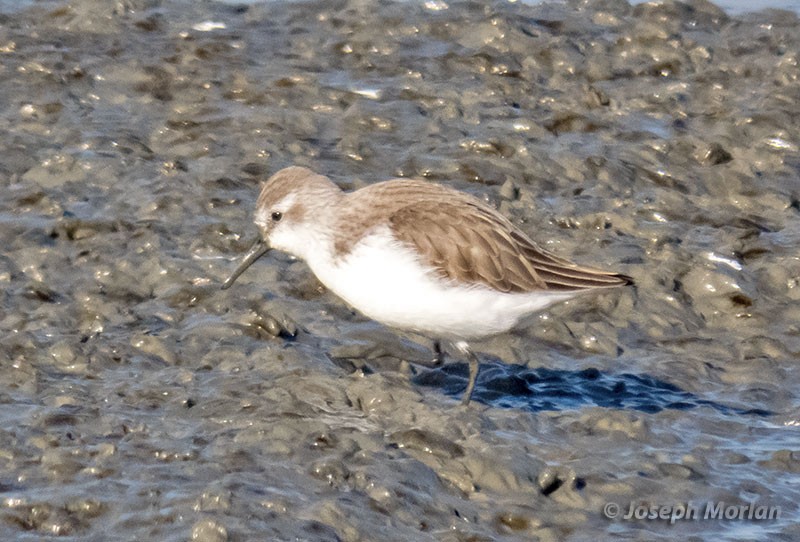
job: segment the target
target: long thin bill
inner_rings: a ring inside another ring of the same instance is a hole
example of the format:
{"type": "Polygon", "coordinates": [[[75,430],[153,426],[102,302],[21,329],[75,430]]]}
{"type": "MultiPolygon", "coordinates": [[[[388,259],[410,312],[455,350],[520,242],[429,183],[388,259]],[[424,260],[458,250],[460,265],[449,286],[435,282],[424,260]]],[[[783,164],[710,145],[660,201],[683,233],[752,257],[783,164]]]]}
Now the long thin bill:
{"type": "Polygon", "coordinates": [[[230,276],[225,281],[220,288],[224,290],[230,287],[241,274],[253,263],[272,248],[259,237],[256,240],[247,252],[238,266],[230,276]]]}

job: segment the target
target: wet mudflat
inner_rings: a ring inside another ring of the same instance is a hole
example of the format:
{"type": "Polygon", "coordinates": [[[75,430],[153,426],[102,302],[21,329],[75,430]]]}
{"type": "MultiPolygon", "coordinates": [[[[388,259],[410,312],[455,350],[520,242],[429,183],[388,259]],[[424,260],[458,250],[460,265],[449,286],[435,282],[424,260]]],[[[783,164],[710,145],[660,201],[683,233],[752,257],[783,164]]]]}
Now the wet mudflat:
{"type": "Polygon", "coordinates": [[[44,2],[0,14],[0,425],[0,538],[99,540],[543,540],[797,540],[799,533],[800,305],[800,24],[794,14],[774,10],[732,17],[705,1],[632,6],[615,0],[532,6],[498,2],[306,2],[241,5],[188,1],[44,2]],[[355,314],[320,286],[304,264],[276,254],[260,261],[227,292],[218,288],[255,235],[251,213],[260,180],[290,163],[308,166],[351,189],[396,175],[444,182],[488,200],[550,250],[580,262],[616,269],[634,276],[638,286],[560,305],[534,319],[531,326],[480,344],[482,372],[471,409],[458,407],[468,368],[457,359],[434,371],[408,363],[433,356],[430,339],[396,334],[355,314]],[[692,502],[702,511],[698,520],[608,519],[633,505],[678,507],[692,502]],[[703,520],[706,504],[780,508],[780,518],[703,520]]]}

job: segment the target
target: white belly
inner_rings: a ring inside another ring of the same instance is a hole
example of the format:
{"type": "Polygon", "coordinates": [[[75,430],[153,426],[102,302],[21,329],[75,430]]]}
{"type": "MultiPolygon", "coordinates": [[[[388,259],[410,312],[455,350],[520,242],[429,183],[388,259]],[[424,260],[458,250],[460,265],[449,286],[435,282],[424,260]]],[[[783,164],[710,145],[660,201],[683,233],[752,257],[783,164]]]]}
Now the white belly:
{"type": "Polygon", "coordinates": [[[394,240],[388,229],[364,238],[346,258],[334,262],[328,257],[308,258],[308,264],[323,284],[363,314],[388,326],[419,332],[435,338],[462,339],[475,339],[507,331],[525,317],[554,303],[574,297],[575,293],[549,292],[514,294],[498,292],[482,286],[460,286],[448,281],[443,281],[421,265],[415,253],[394,240]]]}

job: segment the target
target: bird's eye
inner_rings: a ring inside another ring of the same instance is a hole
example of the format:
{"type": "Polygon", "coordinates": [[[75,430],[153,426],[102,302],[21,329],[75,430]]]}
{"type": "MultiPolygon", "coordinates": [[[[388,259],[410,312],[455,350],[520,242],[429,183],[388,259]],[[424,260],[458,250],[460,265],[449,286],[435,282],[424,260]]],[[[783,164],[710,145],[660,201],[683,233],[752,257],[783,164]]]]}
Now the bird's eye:
{"type": "Polygon", "coordinates": [[[281,213],[283,212],[275,211],[271,213],[271,218],[273,222],[279,222],[282,218],[283,214],[281,213]]]}

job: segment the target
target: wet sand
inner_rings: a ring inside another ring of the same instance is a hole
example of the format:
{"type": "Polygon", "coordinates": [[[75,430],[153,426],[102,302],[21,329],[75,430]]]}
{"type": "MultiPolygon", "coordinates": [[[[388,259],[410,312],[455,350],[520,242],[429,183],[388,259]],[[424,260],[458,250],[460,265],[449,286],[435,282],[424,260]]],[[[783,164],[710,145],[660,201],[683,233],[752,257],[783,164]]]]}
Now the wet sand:
{"type": "Polygon", "coordinates": [[[532,6],[504,3],[297,2],[238,6],[212,2],[101,1],[43,2],[27,10],[0,13],[0,280],[3,286],[0,307],[0,538],[99,540],[433,540],[797,540],[798,529],[800,296],[800,25],[795,14],[773,10],[732,17],[705,1],[632,6],[615,0],[532,6]],[[542,314],[528,327],[480,344],[482,371],[471,409],[458,408],[468,369],[458,358],[433,371],[408,363],[432,357],[430,338],[397,334],[355,314],[320,286],[304,264],[278,254],[262,259],[227,292],[218,288],[256,233],[250,220],[260,180],[290,164],[309,166],[351,189],[394,176],[420,177],[454,186],[488,200],[554,253],[633,275],[637,287],[562,304],[542,314]],[[780,507],[778,519],[678,520],[608,519],[610,502],[626,513],[631,505],[716,504],[780,507]]]}

